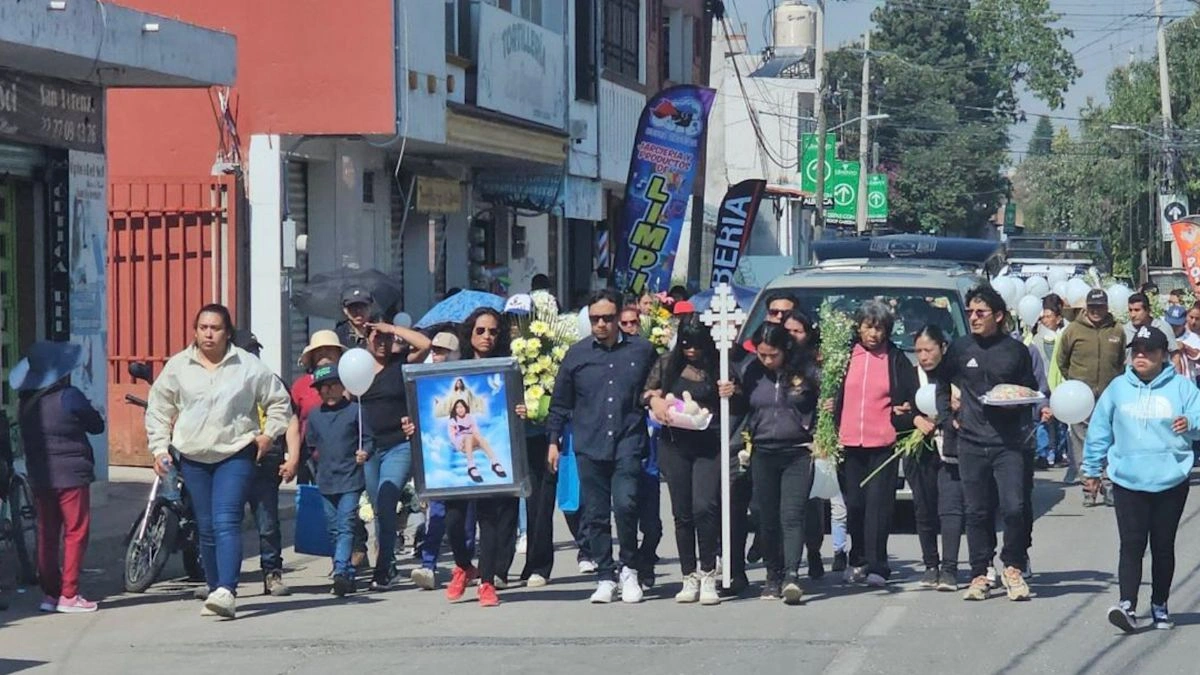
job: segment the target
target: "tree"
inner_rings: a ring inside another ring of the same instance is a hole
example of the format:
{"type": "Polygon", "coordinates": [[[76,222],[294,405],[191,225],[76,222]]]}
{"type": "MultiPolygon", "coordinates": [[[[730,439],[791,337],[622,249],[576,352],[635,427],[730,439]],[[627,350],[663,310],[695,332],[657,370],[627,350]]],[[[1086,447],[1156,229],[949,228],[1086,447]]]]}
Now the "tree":
{"type": "Polygon", "coordinates": [[[1054,127],[1049,118],[1045,115],[1041,115],[1038,120],[1028,147],[1028,156],[1033,157],[1048,155],[1051,151],[1052,141],[1055,135],[1054,127]]]}
{"type": "MultiPolygon", "coordinates": [[[[890,183],[891,226],[904,230],[969,235],[989,220],[1011,188],[1001,171],[1007,162],[1008,126],[1016,119],[1018,87],[1025,87],[1054,107],[1061,106],[1063,94],[1079,73],[1062,42],[1071,32],[1053,26],[1058,16],[1049,10],[1048,0],[888,0],[874,12],[873,63],[874,106],[892,118],[880,126],[876,135],[890,183]]],[[[858,111],[861,48],[848,48],[830,55],[828,75],[838,88],[838,102],[844,110],[858,111]]]]}

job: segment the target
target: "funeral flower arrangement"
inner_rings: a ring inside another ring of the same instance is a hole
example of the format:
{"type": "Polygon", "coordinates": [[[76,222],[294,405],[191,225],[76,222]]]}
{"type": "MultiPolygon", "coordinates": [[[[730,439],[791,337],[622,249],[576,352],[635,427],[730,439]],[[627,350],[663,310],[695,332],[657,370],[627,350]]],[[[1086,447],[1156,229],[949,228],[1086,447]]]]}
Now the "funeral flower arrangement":
{"type": "Polygon", "coordinates": [[[825,410],[824,402],[834,400],[848,370],[853,326],[851,319],[828,302],[824,302],[819,311],[819,324],[822,334],[820,350],[820,388],[819,399],[822,403],[818,410],[813,456],[817,458],[826,459],[836,462],[841,462],[842,452],[837,423],[831,410],[825,410]]]}
{"type": "Polygon", "coordinates": [[[672,321],[672,314],[667,302],[668,298],[663,293],[656,296],[655,302],[649,313],[640,317],[641,330],[642,336],[652,343],[660,355],[670,350],[674,327],[672,321]]]}
{"type": "Polygon", "coordinates": [[[544,421],[548,415],[550,398],[559,367],[569,347],[580,338],[576,315],[560,315],[557,303],[551,293],[535,292],[530,295],[531,307],[528,313],[518,315],[517,325],[518,335],[511,343],[512,354],[517,360],[522,373],[525,390],[524,400],[528,411],[527,419],[534,423],[544,421]]]}

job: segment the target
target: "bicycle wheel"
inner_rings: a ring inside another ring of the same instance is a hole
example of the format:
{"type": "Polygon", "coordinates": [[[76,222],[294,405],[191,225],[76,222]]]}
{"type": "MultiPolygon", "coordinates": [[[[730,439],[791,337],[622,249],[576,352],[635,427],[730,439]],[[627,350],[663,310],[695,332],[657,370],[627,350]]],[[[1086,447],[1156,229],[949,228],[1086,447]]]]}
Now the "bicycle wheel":
{"type": "Polygon", "coordinates": [[[21,583],[33,585],[38,582],[37,567],[37,526],[35,505],[31,487],[23,475],[15,474],[11,482],[8,500],[9,506],[12,537],[17,555],[21,583]]]}
{"type": "Polygon", "coordinates": [[[138,517],[131,529],[126,550],[124,570],[124,586],[127,592],[143,592],[156,581],[170,557],[178,531],[179,523],[178,515],[164,503],[158,501],[151,509],[148,522],[141,537],[138,534],[144,515],[138,517]]]}

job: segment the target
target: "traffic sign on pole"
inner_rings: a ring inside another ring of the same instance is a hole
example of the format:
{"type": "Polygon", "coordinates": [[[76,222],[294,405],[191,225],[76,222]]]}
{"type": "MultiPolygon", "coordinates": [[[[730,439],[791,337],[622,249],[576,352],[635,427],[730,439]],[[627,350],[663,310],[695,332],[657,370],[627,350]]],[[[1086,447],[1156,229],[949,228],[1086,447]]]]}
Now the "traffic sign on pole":
{"type": "Polygon", "coordinates": [[[1189,214],[1189,202],[1186,194],[1158,194],[1158,201],[1161,227],[1160,225],[1161,236],[1164,242],[1174,241],[1173,223],[1180,221],[1189,214]]]}

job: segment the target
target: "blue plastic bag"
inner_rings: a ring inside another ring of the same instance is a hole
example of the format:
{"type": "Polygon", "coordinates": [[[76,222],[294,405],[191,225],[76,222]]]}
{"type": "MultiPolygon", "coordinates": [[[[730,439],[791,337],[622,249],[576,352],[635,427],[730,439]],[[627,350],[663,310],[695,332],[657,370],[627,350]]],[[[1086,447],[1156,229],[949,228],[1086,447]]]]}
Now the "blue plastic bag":
{"type": "Polygon", "coordinates": [[[564,436],[563,451],[559,458],[557,486],[557,501],[560,509],[565,513],[574,513],[579,510],[580,498],[580,484],[577,464],[573,448],[573,434],[568,426],[564,436]]]}
{"type": "Polygon", "coordinates": [[[297,491],[294,548],[297,553],[327,557],[333,556],[333,546],[325,517],[323,498],[316,485],[299,485],[297,491]]]}

